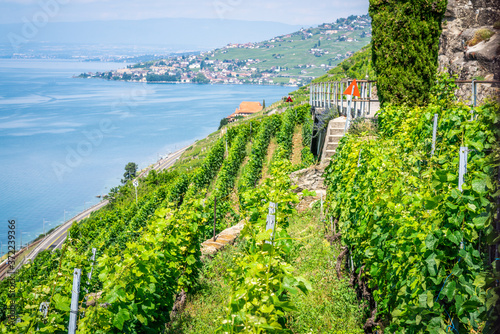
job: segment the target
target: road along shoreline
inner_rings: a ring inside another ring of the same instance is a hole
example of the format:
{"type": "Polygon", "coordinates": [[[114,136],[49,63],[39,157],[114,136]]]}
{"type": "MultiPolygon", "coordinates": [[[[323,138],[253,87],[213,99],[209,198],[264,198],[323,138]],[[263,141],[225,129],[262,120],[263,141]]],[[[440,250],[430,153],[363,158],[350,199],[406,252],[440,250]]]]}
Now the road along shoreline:
{"type": "MultiPolygon", "coordinates": [[[[102,200],[102,201],[79,213],[62,224],[58,226],[41,240],[34,242],[37,244],[21,262],[15,268],[14,273],[27,261],[33,261],[40,252],[52,248],[52,250],[61,248],[62,245],[66,239],[68,231],[71,227],[73,223],[78,222],[90,216],[90,214],[100,209],[108,204],[110,200],[102,200]]],[[[185,151],[195,143],[193,143],[170,154],[166,157],[159,160],[155,163],[142,170],[137,179],[143,178],[147,176],[151,170],[161,171],[172,167],[185,151]]],[[[3,280],[4,278],[9,276],[6,272],[10,266],[7,265],[9,257],[0,263],[0,280],[3,280]]],[[[21,255],[28,249],[24,247],[15,253],[14,257],[21,255]]],[[[28,248],[32,246],[33,245],[29,245],[28,248]]]]}

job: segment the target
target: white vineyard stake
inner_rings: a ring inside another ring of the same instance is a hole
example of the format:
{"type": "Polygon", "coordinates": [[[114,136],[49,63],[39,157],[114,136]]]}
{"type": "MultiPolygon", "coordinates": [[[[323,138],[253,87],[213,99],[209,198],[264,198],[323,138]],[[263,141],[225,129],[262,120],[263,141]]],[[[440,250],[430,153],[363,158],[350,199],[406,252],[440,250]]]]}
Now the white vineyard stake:
{"type": "Polygon", "coordinates": [[[275,231],[276,227],[276,218],[275,216],[277,205],[276,203],[271,202],[269,206],[269,212],[267,216],[266,225],[266,231],[268,230],[272,230],[271,239],[271,241],[266,241],[266,243],[271,244],[273,244],[275,231]]]}
{"type": "MultiPolygon", "coordinates": [[[[43,318],[46,318],[48,313],[49,305],[50,305],[49,302],[42,302],[39,307],[39,313],[40,311],[43,315],[43,318]]],[[[35,330],[39,331],[39,327],[37,324],[37,329],[35,330]]]]}
{"type": "Polygon", "coordinates": [[[464,183],[464,177],[467,172],[467,167],[468,151],[468,147],[460,147],[459,156],[459,171],[458,190],[463,191],[462,187],[464,183]]]}
{"type": "Polygon", "coordinates": [[[433,132],[432,145],[431,156],[433,156],[435,151],[436,143],[437,134],[438,118],[438,114],[435,114],[434,117],[433,132]]]}
{"type": "Polygon", "coordinates": [[[76,330],[78,310],[79,296],[80,285],[81,273],[81,269],[74,268],[74,274],[72,294],[69,325],[68,330],[68,334],[75,334],[76,330]]]}
{"type": "Polygon", "coordinates": [[[135,189],[136,201],[136,205],[138,201],[137,191],[137,187],[139,186],[139,183],[137,179],[136,178],[133,182],[133,185],[135,189]]]}
{"type": "Polygon", "coordinates": [[[49,303],[47,302],[42,302],[40,305],[39,310],[43,315],[44,318],[46,318],[48,313],[49,305],[49,303]]]}

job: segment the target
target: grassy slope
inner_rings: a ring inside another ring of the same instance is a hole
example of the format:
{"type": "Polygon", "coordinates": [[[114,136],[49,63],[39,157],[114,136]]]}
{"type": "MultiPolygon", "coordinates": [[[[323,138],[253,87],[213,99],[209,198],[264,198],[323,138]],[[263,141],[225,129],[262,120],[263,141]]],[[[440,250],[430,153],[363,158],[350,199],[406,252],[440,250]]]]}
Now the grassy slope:
{"type": "MultiPolygon", "coordinates": [[[[364,309],[357,300],[355,292],[349,285],[348,281],[337,279],[335,271],[336,258],[339,253],[339,245],[330,245],[326,240],[326,231],[319,217],[319,210],[316,208],[297,213],[290,224],[289,233],[295,238],[293,256],[290,262],[297,270],[297,275],[306,278],[312,283],[314,290],[307,295],[300,293],[291,297],[297,306],[297,310],[287,315],[289,329],[294,333],[362,333],[363,318],[365,318],[364,309]]],[[[231,279],[227,271],[234,266],[234,256],[242,245],[238,243],[221,251],[211,260],[205,258],[196,289],[188,297],[185,309],[167,329],[166,333],[213,333],[220,323],[221,319],[225,314],[224,308],[229,296],[230,288],[228,283],[231,279]]],[[[268,159],[272,156],[274,149],[272,144],[268,149],[268,159]]],[[[295,130],[296,134],[302,130],[298,126],[295,130]]]]}
{"type": "MultiPolygon", "coordinates": [[[[297,310],[287,315],[289,329],[294,333],[363,333],[362,327],[364,317],[363,308],[356,299],[356,294],[347,281],[337,279],[335,272],[335,260],[339,253],[338,245],[331,246],[325,239],[325,234],[322,224],[319,220],[319,210],[315,209],[296,215],[289,229],[290,234],[296,238],[294,257],[290,263],[297,269],[297,274],[307,279],[312,283],[314,290],[307,295],[300,293],[290,298],[297,304],[297,310]]],[[[219,324],[220,320],[225,314],[224,306],[227,302],[229,287],[228,282],[230,278],[227,270],[233,267],[233,257],[241,245],[237,245],[228,247],[216,255],[214,259],[205,261],[196,291],[189,297],[183,313],[167,328],[167,333],[213,333],[219,324]]]]}
{"type": "Polygon", "coordinates": [[[165,332],[170,334],[177,333],[213,333],[218,326],[218,319],[224,315],[224,306],[226,303],[228,294],[231,290],[228,283],[229,277],[227,270],[233,266],[233,256],[236,252],[237,246],[230,246],[218,254],[213,260],[204,262],[198,281],[198,285],[193,294],[189,295],[184,311],[170,325],[165,332]]]}
{"type": "Polygon", "coordinates": [[[307,295],[299,294],[290,297],[297,306],[297,311],[289,315],[289,328],[295,333],[363,333],[364,308],[357,300],[356,294],[349,284],[348,279],[338,280],[335,270],[336,259],[340,252],[339,250],[340,244],[331,245],[326,239],[326,231],[320,217],[319,209],[315,208],[298,214],[294,216],[289,228],[290,235],[296,238],[296,257],[291,263],[297,270],[297,275],[304,277],[310,281],[314,290],[307,295]]]}
{"type": "MultiPolygon", "coordinates": [[[[308,279],[312,284],[314,290],[307,295],[301,293],[291,296],[298,310],[287,315],[289,329],[294,333],[363,333],[364,308],[357,301],[355,292],[349,285],[348,281],[337,279],[335,271],[336,257],[339,253],[338,245],[331,246],[325,239],[325,231],[322,224],[319,220],[319,209],[313,209],[296,215],[289,228],[289,233],[297,239],[294,244],[295,250],[295,257],[290,261],[297,271],[297,275],[308,279]]],[[[213,333],[219,325],[220,319],[225,315],[224,307],[227,303],[230,277],[227,271],[233,267],[234,256],[241,244],[228,247],[216,255],[214,259],[205,261],[196,291],[189,297],[184,311],[171,325],[166,333],[213,333]]]]}
{"type": "Polygon", "coordinates": [[[180,172],[190,171],[198,167],[202,163],[205,156],[209,153],[211,148],[216,141],[220,138],[220,132],[216,131],[205,138],[197,141],[184,152],[179,159],[174,165],[174,169],[180,172]]]}

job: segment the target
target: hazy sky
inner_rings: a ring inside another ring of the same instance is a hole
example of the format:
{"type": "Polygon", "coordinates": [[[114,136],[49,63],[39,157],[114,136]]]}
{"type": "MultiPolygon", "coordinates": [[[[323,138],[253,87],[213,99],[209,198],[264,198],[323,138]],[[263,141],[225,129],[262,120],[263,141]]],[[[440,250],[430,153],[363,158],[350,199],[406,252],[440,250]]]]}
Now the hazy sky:
{"type": "Polygon", "coordinates": [[[16,23],[34,19],[44,20],[43,15],[47,15],[51,21],[80,21],[103,20],[160,18],[174,17],[179,18],[210,18],[261,21],[270,21],[301,25],[314,25],[326,22],[331,22],[340,17],[344,17],[354,14],[367,14],[369,0],[257,0],[0,0],[0,23],[16,23]]]}

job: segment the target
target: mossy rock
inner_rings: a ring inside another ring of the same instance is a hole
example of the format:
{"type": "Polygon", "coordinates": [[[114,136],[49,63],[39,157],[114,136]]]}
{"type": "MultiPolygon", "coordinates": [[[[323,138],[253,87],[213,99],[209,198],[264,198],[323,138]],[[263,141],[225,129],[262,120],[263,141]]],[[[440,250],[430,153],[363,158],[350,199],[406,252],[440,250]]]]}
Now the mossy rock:
{"type": "Polygon", "coordinates": [[[472,46],[476,45],[481,42],[489,40],[495,33],[487,28],[481,28],[476,31],[472,39],[468,41],[468,46],[472,47],[472,46]]]}

